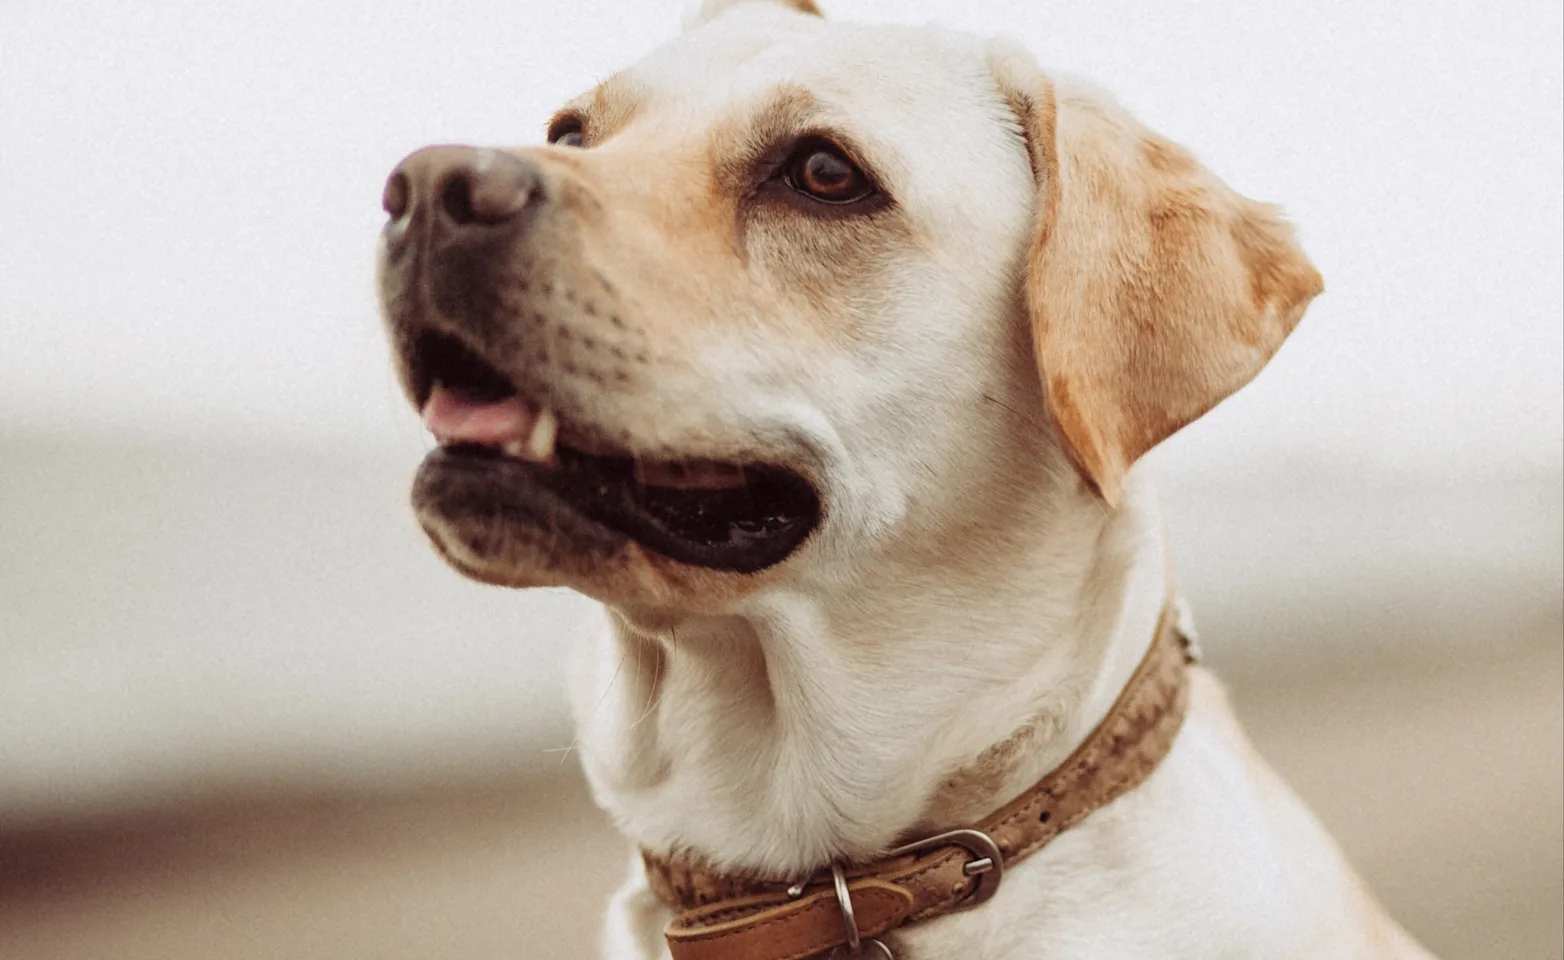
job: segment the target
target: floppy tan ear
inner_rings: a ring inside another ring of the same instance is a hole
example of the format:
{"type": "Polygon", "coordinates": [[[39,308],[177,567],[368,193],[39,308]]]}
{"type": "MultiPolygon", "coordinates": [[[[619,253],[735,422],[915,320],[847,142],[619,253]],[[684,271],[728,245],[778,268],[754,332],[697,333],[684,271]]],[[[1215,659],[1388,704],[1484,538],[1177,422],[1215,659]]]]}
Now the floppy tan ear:
{"type": "Polygon", "coordinates": [[[716,18],[734,7],[749,3],[766,2],[786,7],[801,13],[816,16],[824,16],[813,0],[697,0],[688,10],[684,19],[686,26],[707,22],[716,18]]]}
{"type": "Polygon", "coordinates": [[[1084,476],[1110,505],[1116,504],[1125,475],[1139,457],[1249,382],[1277,350],[1324,285],[1275,207],[1241,197],[1200,165],[1187,151],[1144,127],[1106,96],[1083,85],[1054,84],[1025,55],[1003,49],[993,56],[995,72],[1022,125],[1041,194],[1025,283],[1036,357],[1052,414],[1084,476]]]}

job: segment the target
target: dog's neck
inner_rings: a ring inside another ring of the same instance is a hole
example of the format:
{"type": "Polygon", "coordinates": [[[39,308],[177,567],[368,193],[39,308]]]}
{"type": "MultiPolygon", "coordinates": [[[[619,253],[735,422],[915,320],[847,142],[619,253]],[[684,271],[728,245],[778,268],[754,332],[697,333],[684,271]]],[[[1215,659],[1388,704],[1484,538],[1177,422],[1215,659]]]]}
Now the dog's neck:
{"type": "Polygon", "coordinates": [[[1164,602],[1167,571],[1160,519],[1151,493],[1132,484],[1121,508],[1051,511],[1045,528],[1006,538],[1015,548],[990,554],[991,567],[960,576],[917,563],[880,569],[882,581],[834,594],[777,591],[757,599],[742,616],[691,620],[668,632],[642,632],[617,616],[586,657],[573,692],[584,765],[598,798],[633,840],[652,850],[691,850],[715,867],[773,876],[801,875],[838,859],[866,859],[913,835],[973,822],[1013,798],[1062,761],[1101,720],[1145,653],[1164,602]]]}

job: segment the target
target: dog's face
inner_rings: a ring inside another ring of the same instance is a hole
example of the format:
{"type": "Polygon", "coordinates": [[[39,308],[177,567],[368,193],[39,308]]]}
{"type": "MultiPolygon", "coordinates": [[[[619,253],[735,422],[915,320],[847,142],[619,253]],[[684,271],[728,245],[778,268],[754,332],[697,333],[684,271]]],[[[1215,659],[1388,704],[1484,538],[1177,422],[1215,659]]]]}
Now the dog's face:
{"type": "Polygon", "coordinates": [[[830,23],[799,4],[713,2],[682,37],[567,105],[552,119],[548,146],[508,151],[431,147],[404,160],[387,185],[380,289],[403,384],[441,444],[421,467],[413,495],[418,516],[440,553],[468,576],[505,585],[565,585],[646,617],[720,611],[769,584],[845,578],[909,536],[932,545],[974,515],[1003,510],[1018,476],[1064,476],[1111,501],[1134,458],[1250,378],[1295,323],[1319,282],[1270,211],[1235,196],[1181,152],[1095,100],[1065,98],[1018,54],[944,31],[830,23]]]}

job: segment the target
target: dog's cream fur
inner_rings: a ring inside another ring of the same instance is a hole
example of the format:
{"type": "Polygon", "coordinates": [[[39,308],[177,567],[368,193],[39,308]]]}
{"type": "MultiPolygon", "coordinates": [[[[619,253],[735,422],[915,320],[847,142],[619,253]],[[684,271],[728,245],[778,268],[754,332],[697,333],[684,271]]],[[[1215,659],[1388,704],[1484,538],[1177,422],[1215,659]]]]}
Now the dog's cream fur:
{"type": "MultiPolygon", "coordinates": [[[[938,30],[833,23],[804,3],[729,1],[695,10],[683,36],[566,108],[583,121],[586,148],[527,151],[566,188],[549,255],[532,264],[566,287],[592,272],[644,332],[645,352],[630,385],[591,387],[552,367],[535,371],[577,418],[612,427],[639,453],[784,455],[821,488],[827,512],[820,530],[785,564],[751,577],[681,569],[642,550],[601,576],[560,576],[548,557],[472,550],[454,530],[434,535],[464,570],[500,583],[565,583],[604,601],[609,624],[584,650],[573,691],[582,760],[598,799],[636,845],[694,852],[717,866],[785,877],[877,854],[900,840],[974,822],[1059,764],[1103,716],[1149,645],[1170,577],[1155,499],[1132,465],[1148,449],[1247,382],[1279,346],[1320,284],[1275,211],[1243,199],[1087,85],[1046,77],[1017,49],[938,30]],[[896,203],[893,213],[868,220],[818,218],[749,202],[726,167],[763,137],[771,127],[824,127],[850,138],[896,203]]],[[[1170,755],[1150,779],[1008,873],[996,898],[979,909],[904,928],[886,938],[903,960],[1064,958],[1402,958],[1427,956],[1376,905],[1316,822],[1248,746],[1215,680],[1196,669],[1190,715],[1170,755]]],[[[668,917],[636,873],[611,907],[606,950],[613,960],[665,957],[661,930],[668,917]]],[[[603,322],[552,300],[550,309],[580,334],[603,322]]]]}

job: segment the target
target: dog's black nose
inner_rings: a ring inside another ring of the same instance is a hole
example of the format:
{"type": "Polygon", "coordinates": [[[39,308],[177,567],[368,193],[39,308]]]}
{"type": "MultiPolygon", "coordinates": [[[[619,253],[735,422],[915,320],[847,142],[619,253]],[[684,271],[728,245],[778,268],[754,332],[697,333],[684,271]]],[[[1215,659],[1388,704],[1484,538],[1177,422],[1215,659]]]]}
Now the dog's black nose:
{"type": "Polygon", "coordinates": [[[383,190],[383,205],[393,223],[435,218],[438,225],[457,234],[516,224],[542,199],[542,181],[538,170],[530,161],[502,151],[459,146],[440,146],[421,149],[406,157],[392,172],[383,190]]]}

